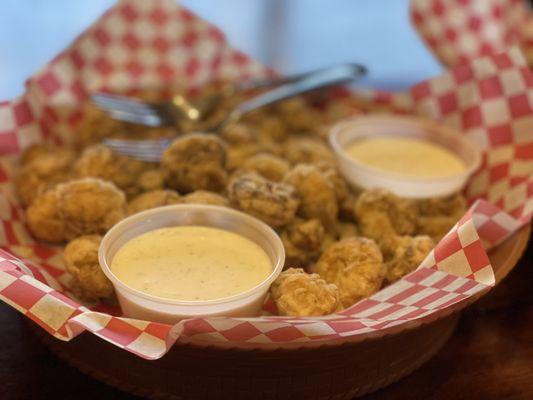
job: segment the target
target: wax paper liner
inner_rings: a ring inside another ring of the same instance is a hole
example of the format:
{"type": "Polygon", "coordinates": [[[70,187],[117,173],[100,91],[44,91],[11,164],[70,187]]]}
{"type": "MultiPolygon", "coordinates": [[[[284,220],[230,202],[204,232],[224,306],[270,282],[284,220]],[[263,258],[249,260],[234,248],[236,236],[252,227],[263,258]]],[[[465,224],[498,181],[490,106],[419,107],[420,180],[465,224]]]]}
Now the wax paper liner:
{"type": "Polygon", "coordinates": [[[89,309],[76,302],[67,290],[68,280],[59,249],[35,242],[25,228],[22,209],[14,194],[13,183],[17,154],[28,145],[46,139],[62,143],[72,138],[72,128],[80,119],[81,104],[89,91],[99,89],[122,90],[134,87],[163,86],[170,81],[178,81],[190,88],[216,78],[241,79],[268,74],[268,70],[228,45],[221,32],[171,1],[158,0],[147,2],[129,0],[118,3],[49,64],[29,79],[24,96],[0,105],[0,148],[3,155],[0,160],[0,298],[59,339],[70,340],[84,331],[89,331],[114,344],[147,359],[160,358],[176,341],[251,348],[301,346],[358,340],[422,323],[463,307],[496,282],[485,250],[496,245],[530,220],[533,203],[533,111],[533,77],[518,49],[480,59],[454,69],[435,79],[420,83],[404,94],[367,93],[362,97],[346,97],[347,103],[368,101],[400,111],[425,115],[461,130],[485,151],[483,164],[464,191],[472,205],[468,212],[428,256],[419,269],[392,285],[340,313],[327,316],[302,318],[271,316],[252,318],[196,318],[182,321],[174,326],[113,316],[112,311],[100,306],[89,309]]]}
{"type": "Polygon", "coordinates": [[[449,66],[455,66],[476,58],[504,51],[511,46],[515,45],[521,47],[530,65],[533,65],[533,13],[524,0],[411,0],[411,6],[410,13],[412,22],[425,42],[444,65],[449,66]]]}

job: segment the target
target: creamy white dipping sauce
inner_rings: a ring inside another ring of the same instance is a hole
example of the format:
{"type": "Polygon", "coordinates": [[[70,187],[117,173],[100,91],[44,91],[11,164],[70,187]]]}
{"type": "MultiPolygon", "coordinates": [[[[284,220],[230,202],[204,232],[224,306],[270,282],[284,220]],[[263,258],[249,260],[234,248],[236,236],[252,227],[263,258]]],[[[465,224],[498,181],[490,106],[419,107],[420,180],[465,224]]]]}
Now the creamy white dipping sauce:
{"type": "Polygon", "coordinates": [[[117,251],[111,263],[111,270],[119,280],[131,287],[150,295],[176,300],[190,301],[219,299],[241,293],[258,285],[270,275],[273,269],[272,263],[266,252],[258,245],[245,237],[235,233],[216,228],[199,226],[179,226],[157,229],[143,234],[132,239],[117,251]]]}
{"type": "Polygon", "coordinates": [[[414,177],[427,178],[445,177],[458,174],[466,170],[465,162],[459,157],[444,147],[422,140],[393,137],[378,137],[358,140],[349,145],[345,151],[350,158],[372,167],[385,171],[414,177]]]}

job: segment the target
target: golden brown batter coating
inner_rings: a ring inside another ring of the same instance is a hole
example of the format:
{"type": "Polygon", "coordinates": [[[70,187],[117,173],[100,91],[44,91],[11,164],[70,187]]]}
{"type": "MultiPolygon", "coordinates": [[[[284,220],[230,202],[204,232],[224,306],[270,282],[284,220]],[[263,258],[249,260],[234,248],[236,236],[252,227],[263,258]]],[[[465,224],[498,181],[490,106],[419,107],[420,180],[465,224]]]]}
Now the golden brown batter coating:
{"type": "Polygon", "coordinates": [[[285,265],[307,265],[317,257],[320,251],[325,235],[325,231],[323,226],[319,219],[304,220],[296,219],[285,228],[281,235],[285,250],[286,256],[285,265]]]}
{"type": "Polygon", "coordinates": [[[221,134],[222,139],[224,139],[227,143],[232,144],[237,144],[248,143],[254,141],[254,137],[251,130],[250,126],[246,124],[242,123],[235,123],[227,126],[221,134]]]}
{"type": "Polygon", "coordinates": [[[433,238],[436,243],[454,226],[467,210],[467,206],[466,201],[462,195],[457,194],[452,196],[444,198],[434,198],[421,200],[417,202],[419,213],[417,223],[417,233],[423,235],[427,235],[433,238]]]}
{"type": "Polygon", "coordinates": [[[141,194],[134,198],[128,203],[127,208],[127,214],[130,215],[149,209],[166,205],[176,204],[181,202],[181,199],[178,193],[172,190],[167,190],[160,189],[156,190],[150,191],[141,194]]]}
{"type": "Polygon", "coordinates": [[[163,171],[159,168],[153,168],[155,169],[150,169],[141,173],[138,178],[137,185],[141,192],[150,191],[152,190],[163,189],[165,184],[165,179],[163,171]]]}
{"type": "Polygon", "coordinates": [[[30,229],[36,238],[49,242],[57,243],[87,234],[103,234],[125,216],[125,196],[114,184],[94,178],[85,178],[60,184],[38,196],[27,211],[27,222],[30,229]]]}
{"type": "Polygon", "coordinates": [[[72,150],[65,148],[47,147],[32,147],[23,157],[24,164],[21,167],[16,177],[15,182],[20,199],[23,206],[27,206],[32,203],[38,194],[58,183],[65,182],[73,177],[71,166],[75,158],[75,154],[72,150]]]}
{"type": "Polygon", "coordinates": [[[258,123],[258,128],[257,126],[259,136],[261,139],[274,141],[279,143],[285,140],[288,136],[288,132],[284,124],[280,118],[272,115],[268,115],[261,119],[258,123]]]}
{"type": "Polygon", "coordinates": [[[290,268],[281,273],[271,286],[271,294],[280,315],[287,316],[316,316],[327,315],[342,310],[342,305],[339,298],[339,291],[335,285],[326,283],[318,274],[306,274],[302,268],[290,268]]]}
{"type": "Polygon", "coordinates": [[[152,166],[147,163],[131,158],[114,153],[111,149],[102,144],[96,144],[86,148],[74,165],[74,169],[77,175],[81,177],[89,177],[100,178],[104,180],[112,182],[129,196],[133,196],[142,191],[139,185],[139,176],[152,166]]]}
{"type": "Polygon", "coordinates": [[[467,205],[465,198],[460,194],[456,194],[442,198],[434,198],[418,200],[417,203],[420,215],[431,217],[432,216],[452,216],[458,214],[465,214],[467,205]]]}
{"type": "Polygon", "coordinates": [[[259,153],[252,156],[245,161],[243,165],[244,170],[255,172],[267,179],[273,181],[281,181],[290,168],[290,164],[285,160],[275,155],[267,153],[259,153]]]}
{"type": "Polygon", "coordinates": [[[360,236],[360,233],[358,228],[356,224],[349,222],[338,222],[335,226],[335,230],[339,239],[343,239],[351,237],[360,236]]]}
{"type": "Polygon", "coordinates": [[[284,183],[270,181],[253,172],[249,172],[235,175],[230,181],[227,190],[230,203],[237,208],[258,218],[275,228],[279,228],[286,225],[294,218],[299,202],[295,188],[291,185],[284,183]]]}
{"type": "Polygon", "coordinates": [[[36,238],[45,242],[56,243],[60,243],[66,240],[66,223],[60,215],[58,205],[60,199],[58,193],[53,189],[49,189],[38,195],[26,211],[26,221],[30,231],[36,238]]]}
{"type": "Polygon", "coordinates": [[[338,204],[334,187],[322,173],[317,166],[310,164],[298,164],[285,175],[284,182],[288,183],[295,187],[301,201],[297,213],[302,217],[307,219],[318,218],[326,228],[330,227],[335,223],[338,213],[338,204]]]}
{"type": "Polygon", "coordinates": [[[336,285],[339,289],[342,303],[344,307],[348,307],[362,299],[372,295],[379,290],[385,276],[386,271],[380,249],[373,240],[361,237],[352,237],[336,242],[327,248],[315,265],[314,270],[317,273],[328,282],[336,285]]]}
{"type": "Polygon", "coordinates": [[[83,118],[76,130],[75,138],[77,147],[82,148],[91,144],[100,142],[103,138],[112,136],[115,133],[124,130],[125,124],[121,122],[110,118],[103,112],[89,102],[87,102],[84,107],[83,112],[83,118]]]}
{"type": "Polygon", "coordinates": [[[64,254],[66,269],[72,276],[77,291],[84,300],[93,300],[111,297],[114,292],[112,284],[101,270],[98,259],[98,250],[102,237],[98,235],[85,235],[72,240],[68,243],[64,250],[64,254]]]}
{"type": "Polygon", "coordinates": [[[306,163],[311,163],[326,162],[331,164],[335,164],[335,156],[324,142],[319,139],[305,137],[300,138],[291,138],[285,143],[284,150],[284,156],[291,164],[306,163]]]}
{"type": "Polygon", "coordinates": [[[20,157],[20,165],[24,165],[32,161],[37,158],[50,153],[58,149],[56,147],[48,143],[37,143],[32,145],[31,145],[25,149],[22,153],[20,157]]]}
{"type": "Polygon", "coordinates": [[[319,162],[315,164],[319,170],[326,178],[334,188],[335,193],[339,206],[351,195],[350,191],[346,182],[340,173],[335,166],[328,162],[319,162]]]}
{"type": "Polygon", "coordinates": [[[162,158],[162,166],[168,186],[177,190],[181,193],[187,193],[196,190],[204,190],[219,191],[223,189],[226,183],[227,175],[224,167],[226,159],[225,143],[214,135],[204,134],[187,134],[175,140],[164,152],[162,158]]]}
{"type": "Polygon", "coordinates": [[[415,270],[435,246],[435,242],[428,236],[417,236],[413,237],[409,236],[402,236],[396,238],[394,250],[385,260],[386,271],[386,281],[389,283],[393,283],[405,275],[415,270]]]}
{"type": "Polygon", "coordinates": [[[311,107],[301,98],[296,97],[294,98],[288,99],[276,105],[276,108],[282,120],[290,131],[295,133],[302,132],[314,132],[316,128],[320,126],[322,122],[321,114],[315,109],[311,107]]]}
{"type": "Polygon", "coordinates": [[[410,235],[414,233],[416,227],[417,215],[417,208],[415,203],[408,199],[400,198],[385,189],[371,189],[361,193],[356,202],[355,207],[355,212],[360,230],[363,235],[374,240],[382,246],[388,246],[388,242],[398,235],[410,235]]]}
{"type": "Polygon", "coordinates": [[[217,193],[203,190],[197,190],[186,195],[182,197],[182,203],[191,204],[198,204],[211,205],[224,206],[229,207],[229,200],[225,197],[217,193]]]}
{"type": "Polygon", "coordinates": [[[339,219],[343,221],[350,222],[356,222],[357,219],[355,213],[355,207],[357,199],[357,196],[350,192],[349,192],[346,198],[339,202],[339,219]]]}

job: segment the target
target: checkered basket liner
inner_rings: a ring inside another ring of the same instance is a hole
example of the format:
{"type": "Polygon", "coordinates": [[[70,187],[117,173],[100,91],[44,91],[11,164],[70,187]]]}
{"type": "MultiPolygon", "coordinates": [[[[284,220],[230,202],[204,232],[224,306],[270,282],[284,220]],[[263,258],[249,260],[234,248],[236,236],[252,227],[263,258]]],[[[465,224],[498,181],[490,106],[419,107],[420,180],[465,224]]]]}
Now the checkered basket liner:
{"type": "Polygon", "coordinates": [[[529,65],[533,65],[533,15],[525,0],[411,0],[411,6],[410,13],[412,22],[427,45],[445,66],[459,65],[475,58],[500,52],[513,45],[521,46],[529,65]]]}
{"type": "Polygon", "coordinates": [[[220,32],[171,0],[123,0],[112,8],[50,63],[27,81],[27,90],[21,98],[0,104],[0,263],[0,298],[61,340],[69,340],[86,330],[145,359],[155,359],[164,355],[175,342],[194,342],[246,348],[302,346],[362,339],[427,322],[461,308],[494,285],[495,280],[486,250],[498,244],[530,220],[533,207],[533,77],[518,49],[478,59],[449,71],[436,79],[418,84],[405,93],[356,93],[345,100],[359,106],[365,102],[387,106],[396,111],[425,115],[461,130],[484,150],[483,164],[464,191],[472,207],[428,256],[417,270],[372,296],[339,313],[322,317],[195,318],[181,321],[174,326],[120,317],[116,310],[102,305],[89,308],[78,303],[70,293],[60,249],[35,242],[25,228],[22,209],[14,195],[13,179],[17,156],[27,145],[45,140],[65,143],[80,118],[81,105],[88,92],[99,89],[115,90],[159,86],[171,81],[179,81],[191,88],[217,78],[242,79],[269,74],[268,70],[228,45],[220,32]]]}

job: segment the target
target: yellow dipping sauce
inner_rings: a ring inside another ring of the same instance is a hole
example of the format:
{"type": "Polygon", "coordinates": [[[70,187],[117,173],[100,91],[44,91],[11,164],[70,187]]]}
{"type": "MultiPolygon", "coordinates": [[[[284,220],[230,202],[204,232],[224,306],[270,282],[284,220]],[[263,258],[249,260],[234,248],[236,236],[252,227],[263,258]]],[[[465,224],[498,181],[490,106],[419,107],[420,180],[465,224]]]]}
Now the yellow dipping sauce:
{"type": "Polygon", "coordinates": [[[376,137],[378,138],[363,139],[356,141],[350,145],[345,150],[349,157],[366,165],[385,171],[405,175],[423,178],[430,178],[451,176],[465,171],[466,166],[463,160],[449,150],[445,148],[427,141],[415,139],[395,137],[376,137]]]}
{"type": "Polygon", "coordinates": [[[118,250],[111,263],[111,269],[118,279],[127,285],[150,295],[176,300],[192,301],[218,299],[241,293],[258,285],[271,274],[273,267],[270,259],[264,250],[254,242],[238,234],[220,229],[200,226],[179,226],[154,230],[135,237],[118,250]]]}

